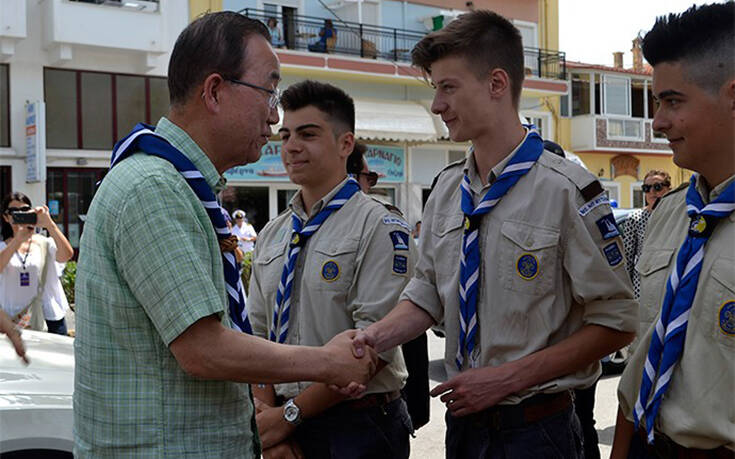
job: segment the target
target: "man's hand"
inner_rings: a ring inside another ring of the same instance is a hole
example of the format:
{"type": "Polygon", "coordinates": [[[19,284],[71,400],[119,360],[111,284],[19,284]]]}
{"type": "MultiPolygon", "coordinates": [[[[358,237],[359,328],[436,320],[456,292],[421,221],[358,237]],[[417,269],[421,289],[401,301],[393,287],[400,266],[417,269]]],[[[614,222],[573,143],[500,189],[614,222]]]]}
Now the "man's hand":
{"type": "Polygon", "coordinates": [[[0,310],[0,332],[7,335],[14,347],[15,351],[19,357],[23,360],[25,364],[29,363],[21,336],[19,331],[15,326],[11,319],[8,317],[4,311],[0,310]]]}
{"type": "Polygon", "coordinates": [[[360,358],[364,356],[368,346],[374,348],[375,348],[376,337],[371,333],[369,329],[361,329],[363,330],[358,330],[352,340],[353,353],[355,357],[360,358]]]}
{"type": "Polygon", "coordinates": [[[458,417],[481,411],[494,405],[501,401],[509,395],[523,389],[518,387],[514,371],[507,365],[502,365],[498,367],[485,367],[465,370],[450,380],[435,387],[429,394],[434,397],[444,394],[440,398],[452,415],[458,417]]]}
{"type": "Polygon", "coordinates": [[[290,440],[278,444],[270,448],[263,450],[263,459],[304,459],[304,455],[296,441],[290,440]]]}
{"type": "Polygon", "coordinates": [[[359,332],[356,330],[347,330],[337,335],[328,342],[323,348],[327,355],[328,367],[328,373],[322,382],[333,384],[338,387],[343,388],[348,386],[353,383],[359,386],[364,392],[366,383],[375,375],[378,360],[378,356],[374,349],[370,347],[363,348],[363,356],[357,359],[353,354],[352,339],[359,332]]]}
{"type": "Polygon", "coordinates": [[[287,439],[292,434],[295,429],[293,425],[287,422],[284,417],[283,407],[270,407],[262,410],[256,416],[256,422],[263,449],[267,449],[277,445],[287,439]]]}

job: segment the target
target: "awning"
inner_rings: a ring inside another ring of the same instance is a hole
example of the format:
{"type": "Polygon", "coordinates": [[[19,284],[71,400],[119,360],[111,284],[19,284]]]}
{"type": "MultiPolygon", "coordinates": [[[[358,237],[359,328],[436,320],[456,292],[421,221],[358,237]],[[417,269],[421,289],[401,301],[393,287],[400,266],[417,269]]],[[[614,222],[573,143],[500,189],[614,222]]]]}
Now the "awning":
{"type": "Polygon", "coordinates": [[[358,138],[393,141],[435,141],[442,136],[443,132],[438,132],[433,117],[425,107],[416,102],[404,101],[384,101],[355,99],[356,121],[356,134],[358,138]]]}
{"type": "MultiPolygon", "coordinates": [[[[420,142],[432,142],[448,136],[445,126],[439,117],[431,114],[427,104],[409,101],[393,101],[354,99],[355,111],[356,136],[360,139],[369,140],[420,142]]],[[[282,126],[283,113],[282,107],[278,107],[280,122],[272,128],[275,133],[282,126]]]]}

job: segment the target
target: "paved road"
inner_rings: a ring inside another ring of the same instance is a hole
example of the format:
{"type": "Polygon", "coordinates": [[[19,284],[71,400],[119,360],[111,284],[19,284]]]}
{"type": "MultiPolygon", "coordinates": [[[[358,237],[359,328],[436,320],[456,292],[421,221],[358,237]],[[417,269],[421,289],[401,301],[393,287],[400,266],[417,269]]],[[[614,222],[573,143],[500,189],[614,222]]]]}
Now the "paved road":
{"type": "MultiPolygon", "coordinates": [[[[601,458],[608,458],[612,441],[617,407],[616,390],[620,378],[616,376],[602,379],[598,384],[596,395],[595,417],[597,422],[596,426],[600,440],[601,458]]],[[[444,422],[445,406],[437,399],[431,399],[431,418],[430,423],[420,429],[411,443],[412,452],[411,457],[418,459],[441,459],[445,458],[444,444],[445,426],[444,422]]],[[[429,351],[431,388],[446,380],[446,374],[443,368],[444,340],[429,332],[429,351]]]]}

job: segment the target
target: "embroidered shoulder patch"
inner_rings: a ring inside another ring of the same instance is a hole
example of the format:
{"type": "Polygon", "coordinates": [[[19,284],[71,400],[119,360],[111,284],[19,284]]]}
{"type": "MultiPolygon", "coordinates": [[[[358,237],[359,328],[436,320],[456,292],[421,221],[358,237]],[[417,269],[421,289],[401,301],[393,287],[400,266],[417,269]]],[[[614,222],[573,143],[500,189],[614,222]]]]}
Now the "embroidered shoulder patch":
{"type": "Polygon", "coordinates": [[[383,217],[382,222],[387,225],[397,225],[402,227],[410,231],[410,226],[402,219],[398,217],[390,216],[387,216],[383,217]]]}
{"type": "Polygon", "coordinates": [[[389,233],[391,240],[393,244],[394,250],[408,250],[409,248],[408,244],[409,240],[409,234],[405,232],[401,231],[393,231],[389,233]]]}
{"type": "Polygon", "coordinates": [[[603,251],[610,266],[617,266],[623,260],[623,256],[616,240],[603,248],[603,251]]]}
{"type": "Polygon", "coordinates": [[[607,240],[621,235],[617,227],[613,214],[611,213],[605,215],[596,221],[596,225],[597,225],[604,240],[607,240]]]}
{"type": "Polygon", "coordinates": [[[393,260],[393,273],[403,275],[407,273],[408,264],[408,260],[406,256],[402,255],[394,255],[393,260]]]}
{"type": "Polygon", "coordinates": [[[731,337],[735,337],[735,300],[729,300],[722,305],[719,312],[719,323],[721,331],[726,335],[731,337]]]}
{"type": "Polygon", "coordinates": [[[609,204],[609,200],[607,194],[608,193],[604,193],[599,196],[587,202],[582,206],[578,210],[579,215],[584,217],[597,207],[601,206],[599,205],[609,204]]]}

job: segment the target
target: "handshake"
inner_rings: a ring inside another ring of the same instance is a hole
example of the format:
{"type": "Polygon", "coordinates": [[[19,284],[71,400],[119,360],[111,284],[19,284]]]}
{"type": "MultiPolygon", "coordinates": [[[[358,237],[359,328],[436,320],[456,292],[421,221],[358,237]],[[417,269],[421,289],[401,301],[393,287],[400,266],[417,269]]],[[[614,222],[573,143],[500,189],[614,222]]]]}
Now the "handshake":
{"type": "Polygon", "coordinates": [[[374,338],[364,330],[347,330],[332,338],[322,349],[328,362],[327,369],[327,374],[323,375],[322,381],[328,383],[333,390],[350,397],[359,397],[365,390],[367,384],[384,365],[379,359],[378,354],[374,347],[374,338]]]}

